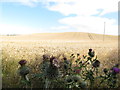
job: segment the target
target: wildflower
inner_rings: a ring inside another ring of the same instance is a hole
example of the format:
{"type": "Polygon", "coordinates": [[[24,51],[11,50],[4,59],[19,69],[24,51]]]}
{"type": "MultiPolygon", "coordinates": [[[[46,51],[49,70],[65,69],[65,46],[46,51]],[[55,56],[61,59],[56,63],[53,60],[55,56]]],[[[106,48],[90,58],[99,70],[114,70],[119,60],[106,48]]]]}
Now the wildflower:
{"type": "Polygon", "coordinates": [[[78,65],[77,65],[73,68],[75,68],[74,71],[76,74],[79,74],[81,70],[81,68],[80,70],[78,65]]]}
{"type": "Polygon", "coordinates": [[[87,56],[88,55],[83,55],[84,60],[87,56]]]}
{"type": "Polygon", "coordinates": [[[76,62],[77,64],[79,60],[80,59],[78,59],[74,61],[76,62]]]}
{"type": "Polygon", "coordinates": [[[26,64],[28,62],[25,60],[21,60],[18,62],[21,66],[26,64]]]}
{"type": "Polygon", "coordinates": [[[105,74],[109,71],[108,70],[107,68],[104,68],[103,71],[105,74]]]}
{"type": "Polygon", "coordinates": [[[62,58],[64,59],[64,69],[68,69],[70,66],[70,61],[68,61],[66,57],[62,58]]]}
{"type": "Polygon", "coordinates": [[[75,69],[75,73],[79,74],[81,70],[82,69],[75,69]]]}
{"type": "Polygon", "coordinates": [[[91,50],[93,49],[89,49],[88,55],[91,57],[94,57],[95,56],[95,52],[93,51],[91,50]]]}
{"type": "Polygon", "coordinates": [[[64,63],[66,64],[70,64],[70,60],[69,62],[66,57],[62,58],[64,59],[64,63]]]}
{"type": "Polygon", "coordinates": [[[120,73],[120,69],[116,67],[113,67],[112,69],[113,73],[118,74],[116,73],[120,73]]]}
{"type": "Polygon", "coordinates": [[[82,64],[82,61],[80,61],[79,64],[82,64]]]}
{"type": "Polygon", "coordinates": [[[81,55],[79,54],[78,52],[77,57],[81,55]]]}
{"type": "Polygon", "coordinates": [[[67,58],[65,57],[62,59],[67,60],[67,58]]]}
{"type": "Polygon", "coordinates": [[[45,68],[44,75],[49,79],[56,79],[58,77],[59,73],[59,71],[56,63],[57,61],[57,59],[56,58],[52,56],[50,59],[50,63],[48,67],[45,68]]]}
{"type": "Polygon", "coordinates": [[[53,63],[53,59],[56,59],[53,55],[50,59],[50,63],[52,64],[53,63]]]}
{"type": "Polygon", "coordinates": [[[59,67],[58,59],[53,59],[53,65],[57,67],[59,67]]]}
{"type": "Polygon", "coordinates": [[[74,54],[71,54],[71,56],[74,56],[74,54]]]}
{"type": "Polygon", "coordinates": [[[86,58],[89,60],[91,60],[91,57],[86,58]]]}
{"type": "Polygon", "coordinates": [[[21,80],[24,80],[30,83],[29,78],[28,80],[27,74],[29,74],[30,70],[25,64],[28,62],[25,60],[21,60],[20,62],[19,60],[19,64],[22,66],[18,68],[18,72],[21,77],[21,80]]]}
{"type": "Polygon", "coordinates": [[[92,49],[89,49],[89,52],[92,52],[92,49]]]}
{"type": "Polygon", "coordinates": [[[43,60],[47,60],[51,57],[49,55],[45,54],[43,56],[43,60]]]}
{"type": "Polygon", "coordinates": [[[98,60],[94,61],[95,62],[91,65],[96,68],[100,66],[100,62],[101,61],[98,60]]]}

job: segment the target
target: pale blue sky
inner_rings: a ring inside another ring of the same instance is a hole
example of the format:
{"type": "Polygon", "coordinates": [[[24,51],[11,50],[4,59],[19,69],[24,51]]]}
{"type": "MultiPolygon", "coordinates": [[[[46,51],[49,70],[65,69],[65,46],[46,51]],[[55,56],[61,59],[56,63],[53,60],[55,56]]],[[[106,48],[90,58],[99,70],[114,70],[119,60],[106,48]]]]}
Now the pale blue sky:
{"type": "Polygon", "coordinates": [[[50,11],[45,8],[42,7],[42,5],[40,5],[36,7],[31,7],[18,4],[14,3],[3,3],[2,6],[2,17],[3,23],[5,23],[10,24],[8,23],[15,25],[13,24],[18,24],[22,26],[26,26],[36,28],[45,28],[49,29],[52,26],[59,26],[59,23],[56,21],[59,19],[65,17],[57,12],[50,11]]]}
{"type": "MultiPolygon", "coordinates": [[[[12,33],[23,34],[32,33],[51,32],[87,32],[98,33],[102,34],[103,27],[101,28],[102,30],[97,31],[99,27],[103,26],[105,20],[106,24],[106,28],[108,26],[114,29],[113,32],[115,32],[116,27],[118,23],[118,14],[117,10],[109,11],[110,10],[106,8],[105,9],[107,10],[109,10],[104,13],[104,7],[102,9],[98,7],[92,7],[97,9],[96,10],[96,11],[92,13],[90,12],[88,13],[87,11],[81,13],[80,10],[76,11],[76,7],[74,6],[71,8],[72,6],[70,7],[62,8],[62,5],[64,4],[59,4],[60,2],[53,2],[56,0],[54,0],[50,2],[48,1],[49,5],[48,6],[38,0],[40,2],[35,2],[31,4],[28,3],[30,2],[24,2],[20,1],[22,2],[8,2],[9,1],[4,2],[0,2],[0,8],[3,10],[1,11],[2,17],[0,14],[0,16],[2,19],[2,21],[0,23],[3,30],[3,33],[1,29],[1,35],[2,34],[12,33]],[[89,24],[89,22],[94,22],[93,23],[93,24],[91,23],[91,27],[89,24]],[[68,13],[67,12],[66,8],[67,8],[68,8],[68,13]],[[58,5],[57,7],[56,3],[60,5],[58,5]],[[98,21],[98,25],[93,25],[96,24],[97,24],[98,21]],[[91,29],[87,28],[86,27],[90,27],[90,28],[91,29]],[[20,31],[21,30],[19,28],[24,29],[20,31]],[[99,24],[99,21],[100,22],[102,23],[99,24]],[[8,27],[8,28],[5,27],[9,26],[8,27]],[[75,7],[75,12],[74,9],[75,7]],[[69,10],[70,9],[71,9],[71,11],[69,10]],[[88,15],[83,15],[86,14],[88,15]],[[91,21],[86,21],[89,20],[91,21]],[[84,27],[81,26],[86,26],[84,27]],[[93,27],[95,26],[96,28],[93,27]],[[30,32],[29,30],[30,27],[30,32]],[[14,29],[13,31],[11,30],[14,29]],[[101,14],[102,12],[103,14],[101,14]],[[72,21],[73,19],[73,23],[72,21]],[[17,28],[18,26],[18,30],[17,28]],[[107,24],[108,22],[108,25],[107,24]],[[27,30],[24,30],[25,29],[27,30]]],[[[110,33],[107,30],[106,34],[113,34],[111,30],[110,33]]],[[[91,11],[95,11],[91,8],[91,11]]],[[[63,3],[65,4],[63,5],[68,5],[68,4],[63,3]]],[[[118,34],[116,33],[118,32],[114,33],[114,34],[118,34]]],[[[64,3],[65,0],[63,0],[64,3]]],[[[109,4],[108,7],[109,8],[109,4]]]]}

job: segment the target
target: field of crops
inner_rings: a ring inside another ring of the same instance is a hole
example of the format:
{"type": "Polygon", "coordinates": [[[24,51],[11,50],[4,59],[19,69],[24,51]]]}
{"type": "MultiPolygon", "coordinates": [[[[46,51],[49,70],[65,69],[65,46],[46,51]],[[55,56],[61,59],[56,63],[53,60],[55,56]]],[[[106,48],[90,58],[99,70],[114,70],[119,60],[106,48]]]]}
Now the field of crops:
{"type": "MultiPolygon", "coordinates": [[[[100,40],[96,41],[86,40],[43,40],[32,40],[24,39],[20,40],[10,39],[9,41],[9,36],[7,40],[5,40],[3,36],[2,38],[3,38],[1,42],[2,46],[1,45],[2,49],[2,74],[2,87],[5,88],[16,88],[21,87],[21,81],[20,83],[21,77],[18,73],[18,69],[20,66],[18,62],[21,60],[26,60],[27,62],[26,66],[28,66],[30,70],[29,69],[29,74],[26,75],[29,77],[31,85],[29,87],[29,85],[26,87],[35,88],[43,88],[44,86],[48,88],[55,88],[55,86],[59,88],[71,88],[76,86],[77,88],[78,83],[73,83],[65,84],[66,86],[62,87],[61,85],[64,83],[65,83],[66,77],[73,74],[74,75],[80,75],[84,82],[85,79],[81,75],[82,71],[86,71],[84,70],[85,69],[81,70],[81,73],[74,74],[70,71],[69,70],[69,74],[65,74],[65,77],[59,76],[59,80],[53,81],[50,82],[50,80],[45,78],[44,79],[40,76],[42,72],[40,68],[41,63],[43,63],[43,59],[44,59],[43,55],[47,55],[49,56],[48,60],[52,58],[53,57],[58,60],[60,66],[60,62],[64,62],[64,60],[66,57],[68,61],[72,61],[72,66],[70,67],[73,71],[73,67],[76,65],[80,66],[80,63],[76,63],[76,59],[77,61],[79,55],[80,59],[79,62],[82,61],[81,63],[86,62],[84,61],[89,59],[87,58],[91,56],[89,54],[88,56],[89,49],[93,49],[91,50],[95,51],[95,56],[90,59],[94,61],[97,55],[97,60],[101,61],[100,62],[100,65],[98,71],[99,71],[98,76],[101,74],[104,75],[104,73],[102,72],[104,68],[108,68],[109,69],[113,67],[114,65],[118,63],[118,44],[117,40],[108,40],[104,41],[100,40]],[[71,60],[71,53],[73,57],[71,60]],[[86,59],[83,57],[86,56],[86,59]],[[46,80],[48,80],[47,82],[46,84],[46,80]],[[56,82],[57,84],[57,85],[55,84],[56,82]],[[37,75],[38,73],[38,77],[37,75]]],[[[94,82],[87,83],[89,82],[89,79],[85,81],[86,83],[84,86],[88,88],[90,86],[94,88],[98,86],[97,85],[98,83],[95,83],[96,81],[101,82],[97,78],[94,85],[90,84],[94,82]]],[[[119,87],[120,85],[120,84],[116,79],[117,84],[115,87],[119,87]]],[[[89,64],[88,66],[85,66],[90,69],[93,70],[89,64]]],[[[101,84],[102,85],[99,87],[107,87],[101,84]]],[[[117,78],[119,78],[120,75],[118,74],[117,78]]],[[[91,64],[94,63],[89,61],[90,64],[91,64]]],[[[109,84],[108,89],[110,86],[109,84]]],[[[95,76],[97,76],[96,73],[95,76]]],[[[81,69],[80,67],[78,68],[81,69]]],[[[112,87],[113,89],[113,86],[111,86],[112,87]]]]}

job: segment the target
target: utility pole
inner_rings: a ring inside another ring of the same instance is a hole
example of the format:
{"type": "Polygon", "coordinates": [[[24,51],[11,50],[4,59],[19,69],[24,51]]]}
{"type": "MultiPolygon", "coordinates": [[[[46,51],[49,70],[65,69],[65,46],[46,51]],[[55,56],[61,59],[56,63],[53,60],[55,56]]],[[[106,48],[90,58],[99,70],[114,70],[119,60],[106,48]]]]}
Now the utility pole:
{"type": "Polygon", "coordinates": [[[104,42],[105,32],[105,26],[106,22],[104,22],[104,31],[103,36],[103,40],[104,42]]]}

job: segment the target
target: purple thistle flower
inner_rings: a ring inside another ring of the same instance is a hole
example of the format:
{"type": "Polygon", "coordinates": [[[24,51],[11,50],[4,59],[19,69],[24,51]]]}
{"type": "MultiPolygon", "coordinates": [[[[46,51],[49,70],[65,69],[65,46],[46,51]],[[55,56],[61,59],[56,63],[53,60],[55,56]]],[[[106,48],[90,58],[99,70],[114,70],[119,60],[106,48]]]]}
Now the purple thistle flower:
{"type": "Polygon", "coordinates": [[[92,49],[89,49],[89,52],[92,52],[92,49]]]}
{"type": "Polygon", "coordinates": [[[67,60],[67,58],[65,57],[62,59],[67,60]]]}
{"type": "Polygon", "coordinates": [[[113,72],[117,74],[118,73],[120,73],[120,69],[116,67],[114,67],[112,68],[113,72]]]}
{"type": "Polygon", "coordinates": [[[52,64],[53,63],[53,59],[55,59],[55,57],[53,55],[50,59],[50,63],[52,64]]]}
{"type": "Polygon", "coordinates": [[[81,70],[82,69],[75,69],[75,73],[79,74],[81,70]]]}
{"type": "Polygon", "coordinates": [[[18,62],[21,66],[26,64],[28,62],[25,60],[21,60],[18,62]]]}
{"type": "Polygon", "coordinates": [[[59,67],[58,59],[53,59],[53,65],[57,67],[59,67]]]}
{"type": "Polygon", "coordinates": [[[46,60],[50,58],[50,56],[46,54],[43,55],[43,60],[46,60]]]}

